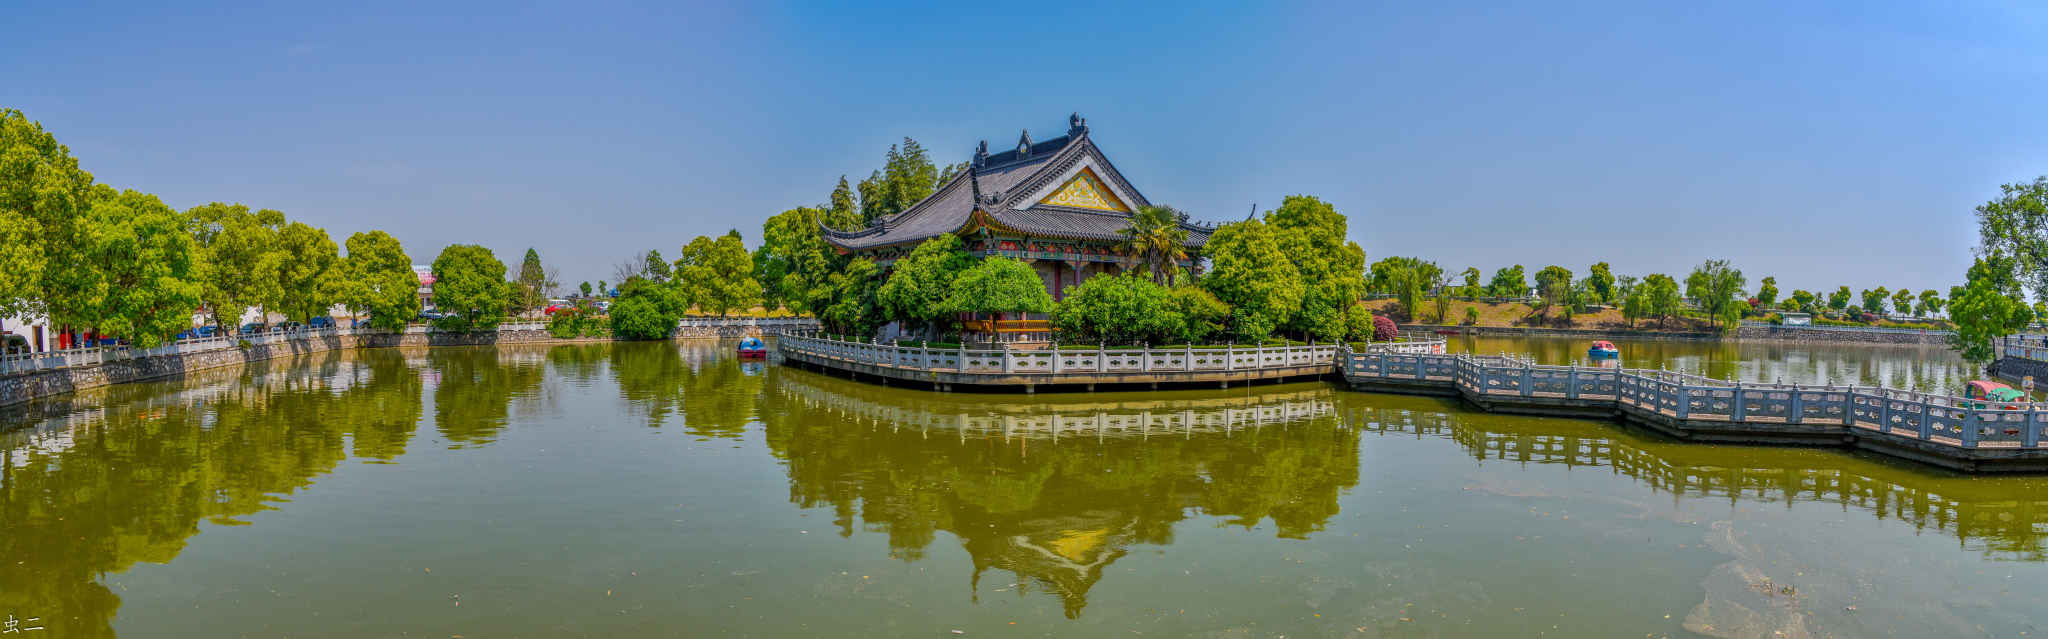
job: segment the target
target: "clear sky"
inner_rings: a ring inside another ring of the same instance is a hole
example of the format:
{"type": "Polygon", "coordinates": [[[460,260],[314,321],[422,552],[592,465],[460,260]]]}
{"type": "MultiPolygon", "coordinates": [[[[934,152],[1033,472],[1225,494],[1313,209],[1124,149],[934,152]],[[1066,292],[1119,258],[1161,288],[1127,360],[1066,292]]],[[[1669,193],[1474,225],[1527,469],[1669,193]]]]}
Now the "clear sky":
{"type": "Polygon", "coordinates": [[[179,208],[220,200],[282,210],[341,239],[358,230],[386,229],[422,264],[451,242],[484,244],[513,266],[530,245],[576,282],[601,279],[625,255],[657,247],[670,257],[691,237],[739,228],[752,246],[767,215],[824,200],[840,175],[856,181],[879,166],[889,145],[909,135],[945,164],[966,159],[977,140],[1005,149],[1025,127],[1041,140],[1062,133],[1068,113],[1080,111],[1107,154],[1146,197],[1221,222],[1275,206],[1285,194],[1313,194],[1336,204],[1371,259],[1414,254],[1454,270],[1560,264],[1583,276],[1589,263],[1610,261],[1618,274],[1682,273],[1706,258],[1730,259],[1754,281],[1773,274],[1784,288],[1941,288],[1960,283],[1976,235],[1971,211],[2005,184],[2048,173],[2048,7],[2039,2],[1639,2],[1556,3],[922,3],[251,3],[242,5],[17,3],[8,7],[0,104],[41,121],[104,183],[156,193],[179,208]]]}

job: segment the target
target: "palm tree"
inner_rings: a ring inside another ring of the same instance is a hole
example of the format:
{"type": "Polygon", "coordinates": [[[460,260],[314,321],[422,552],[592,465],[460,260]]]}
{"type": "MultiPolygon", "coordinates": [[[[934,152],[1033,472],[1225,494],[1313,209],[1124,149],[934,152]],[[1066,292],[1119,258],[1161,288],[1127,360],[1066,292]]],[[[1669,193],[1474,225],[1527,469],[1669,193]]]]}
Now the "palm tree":
{"type": "Polygon", "coordinates": [[[1185,246],[1188,232],[1180,227],[1180,215],[1176,210],[1165,206],[1145,206],[1130,217],[1130,226],[1118,232],[1124,237],[1116,248],[1127,259],[1126,270],[1141,264],[1148,269],[1155,283],[1164,285],[1178,262],[1187,258],[1185,246]]]}

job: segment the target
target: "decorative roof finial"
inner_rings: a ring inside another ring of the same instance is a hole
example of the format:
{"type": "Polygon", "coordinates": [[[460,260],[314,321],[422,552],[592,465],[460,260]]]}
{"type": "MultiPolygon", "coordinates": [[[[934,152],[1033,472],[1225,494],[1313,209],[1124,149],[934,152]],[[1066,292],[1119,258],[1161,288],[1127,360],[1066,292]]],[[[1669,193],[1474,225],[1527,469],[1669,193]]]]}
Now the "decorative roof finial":
{"type": "Polygon", "coordinates": [[[988,144],[985,139],[979,143],[973,156],[972,165],[978,167],[985,166],[989,155],[988,150],[988,144]]]}
{"type": "Polygon", "coordinates": [[[1025,129],[1022,134],[1017,149],[1017,154],[1019,160],[1030,156],[1031,150],[1033,143],[1029,134],[1028,129],[1025,129]]]}
{"type": "Polygon", "coordinates": [[[1068,133],[1069,136],[1078,136],[1087,131],[1086,121],[1075,112],[1070,117],[1070,127],[1068,133]]]}

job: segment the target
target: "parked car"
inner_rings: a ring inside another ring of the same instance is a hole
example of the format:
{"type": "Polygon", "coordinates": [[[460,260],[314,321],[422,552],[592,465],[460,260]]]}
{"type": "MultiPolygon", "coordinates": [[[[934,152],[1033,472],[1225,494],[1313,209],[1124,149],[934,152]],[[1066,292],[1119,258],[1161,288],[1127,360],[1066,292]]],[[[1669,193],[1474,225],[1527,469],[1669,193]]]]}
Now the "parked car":
{"type": "Polygon", "coordinates": [[[353,321],[351,325],[354,328],[362,329],[364,328],[372,328],[372,318],[362,318],[353,321]]]}
{"type": "Polygon", "coordinates": [[[193,332],[196,336],[202,338],[209,338],[214,336],[219,333],[219,328],[211,325],[197,327],[193,332]]]}
{"type": "Polygon", "coordinates": [[[432,309],[420,311],[418,319],[431,322],[446,317],[446,314],[432,309]]]}
{"type": "Polygon", "coordinates": [[[331,316],[318,316],[310,319],[305,325],[310,328],[332,328],[337,325],[335,319],[331,316]]]}
{"type": "Polygon", "coordinates": [[[243,335],[250,335],[265,332],[269,330],[269,326],[262,323],[248,323],[239,328],[239,333],[243,335]]]}
{"type": "Polygon", "coordinates": [[[289,332],[302,330],[306,328],[305,324],[295,321],[287,321],[275,325],[269,329],[273,332],[289,332]]]}

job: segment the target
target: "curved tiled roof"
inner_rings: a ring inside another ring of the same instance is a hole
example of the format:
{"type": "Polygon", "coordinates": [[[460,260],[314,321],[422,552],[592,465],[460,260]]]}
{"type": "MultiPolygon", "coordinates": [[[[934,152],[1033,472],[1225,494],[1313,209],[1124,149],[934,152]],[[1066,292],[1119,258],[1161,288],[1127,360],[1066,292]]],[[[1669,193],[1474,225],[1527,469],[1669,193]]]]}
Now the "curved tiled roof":
{"type": "MultiPolygon", "coordinates": [[[[1035,236],[1085,240],[1118,240],[1129,219],[1129,214],[1025,202],[1083,161],[1091,161],[1098,175],[1134,200],[1126,203],[1136,209],[1150,204],[1120,175],[1089,139],[1085,125],[1070,134],[1032,144],[1031,153],[1021,158],[1015,149],[989,155],[983,163],[969,168],[905,211],[881,219],[869,227],[855,231],[821,230],[827,242],[843,250],[856,251],[918,243],[944,233],[963,233],[981,225],[975,214],[979,210],[988,225],[1035,236]]],[[[1185,222],[1180,226],[1188,232],[1188,247],[1204,246],[1213,228],[1185,222]]]]}

